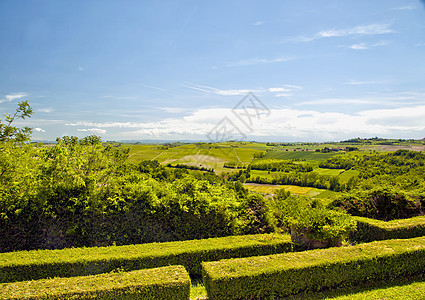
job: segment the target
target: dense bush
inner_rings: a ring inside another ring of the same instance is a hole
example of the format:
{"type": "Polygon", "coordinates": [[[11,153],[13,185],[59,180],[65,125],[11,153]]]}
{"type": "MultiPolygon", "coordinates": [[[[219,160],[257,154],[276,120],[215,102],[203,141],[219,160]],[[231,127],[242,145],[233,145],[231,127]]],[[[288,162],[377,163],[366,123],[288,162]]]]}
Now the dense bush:
{"type": "Polygon", "coordinates": [[[291,234],[294,242],[301,244],[301,247],[308,248],[336,246],[341,244],[341,242],[347,238],[349,234],[356,230],[356,223],[352,217],[341,211],[331,210],[324,207],[320,201],[307,199],[309,198],[291,196],[284,192],[279,192],[274,199],[274,212],[277,213],[276,219],[280,221],[280,226],[291,232],[291,234]]]}
{"type": "Polygon", "coordinates": [[[341,195],[330,205],[339,207],[346,211],[352,215],[387,221],[397,219],[411,218],[412,217],[424,214],[424,206],[425,202],[423,198],[414,193],[402,191],[390,186],[376,186],[368,190],[358,189],[352,192],[341,195]]]}
{"type": "Polygon", "coordinates": [[[7,299],[108,299],[112,300],[119,299],[165,299],[188,300],[190,296],[190,278],[183,266],[169,266],[160,268],[140,270],[129,272],[116,272],[91,276],[86,276],[67,278],[61,278],[45,279],[34,281],[26,281],[0,284],[0,299],[7,299]]]}
{"type": "MultiPolygon", "coordinates": [[[[153,161],[143,162],[136,165],[127,162],[128,152],[102,145],[98,137],[92,136],[80,140],[74,137],[66,137],[59,139],[57,144],[50,146],[17,145],[12,143],[1,143],[0,151],[0,252],[27,249],[51,249],[80,246],[101,246],[214,237],[245,233],[260,233],[270,231],[271,221],[263,218],[259,225],[243,215],[249,209],[253,209],[245,191],[233,184],[229,184],[214,174],[210,173],[199,176],[188,170],[166,168],[153,161]],[[253,224],[255,228],[247,228],[253,224]]],[[[263,201],[254,207],[256,217],[261,219],[265,209],[263,201]]]]}

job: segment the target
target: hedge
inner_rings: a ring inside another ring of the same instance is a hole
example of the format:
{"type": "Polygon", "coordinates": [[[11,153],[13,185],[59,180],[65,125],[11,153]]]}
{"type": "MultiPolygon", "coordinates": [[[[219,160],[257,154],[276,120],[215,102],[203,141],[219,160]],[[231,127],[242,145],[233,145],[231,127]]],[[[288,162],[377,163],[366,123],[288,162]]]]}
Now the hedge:
{"type": "Polygon", "coordinates": [[[129,272],[122,272],[78,277],[64,278],[43,279],[34,281],[28,281],[0,284],[0,299],[112,299],[162,299],[166,300],[170,299],[187,300],[190,298],[190,277],[183,266],[170,266],[153,269],[138,270],[129,272]]]}
{"type": "Polygon", "coordinates": [[[127,271],[139,269],[152,268],[171,265],[184,265],[192,276],[201,276],[201,262],[218,260],[223,258],[242,257],[271,254],[292,251],[293,245],[289,235],[273,234],[263,234],[259,235],[233,236],[200,240],[118,246],[83,248],[73,248],[58,250],[40,250],[0,253],[0,282],[8,282],[32,280],[53,277],[68,277],[90,275],[105,273],[118,269],[122,269],[127,271]]]}
{"type": "Polygon", "coordinates": [[[412,238],[416,237],[425,236],[425,216],[420,216],[407,219],[401,219],[389,221],[384,221],[361,217],[353,217],[357,222],[357,231],[351,235],[350,240],[358,242],[369,242],[379,240],[412,238]]]}
{"type": "Polygon", "coordinates": [[[223,260],[216,262],[202,262],[204,283],[210,299],[249,299],[255,297],[264,298],[283,297],[304,291],[314,291],[339,286],[349,286],[373,279],[373,280],[397,278],[407,275],[422,274],[425,268],[425,237],[412,239],[380,241],[348,247],[331,248],[256,257],[223,260]]]}

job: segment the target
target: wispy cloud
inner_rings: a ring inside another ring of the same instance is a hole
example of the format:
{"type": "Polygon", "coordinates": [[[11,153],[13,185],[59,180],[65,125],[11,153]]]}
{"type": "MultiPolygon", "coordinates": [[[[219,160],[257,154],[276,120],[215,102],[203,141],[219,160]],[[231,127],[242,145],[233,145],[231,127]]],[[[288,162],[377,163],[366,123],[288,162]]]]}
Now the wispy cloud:
{"type": "Polygon", "coordinates": [[[353,80],[353,79],[348,82],[343,83],[345,84],[350,85],[362,85],[377,84],[381,84],[385,82],[383,81],[365,81],[353,80]]]}
{"type": "Polygon", "coordinates": [[[252,24],[255,26],[259,26],[264,24],[264,22],[262,21],[258,21],[252,24]]]}
{"type": "Polygon", "coordinates": [[[49,108],[39,108],[36,110],[37,112],[46,113],[50,113],[54,111],[55,110],[51,107],[47,107],[49,108]]]}
{"type": "Polygon", "coordinates": [[[103,129],[97,128],[90,128],[86,129],[77,129],[77,131],[82,132],[90,132],[98,134],[106,134],[107,131],[103,129]]]}
{"type": "Polygon", "coordinates": [[[290,61],[295,59],[290,57],[285,57],[281,56],[283,57],[278,57],[270,59],[262,58],[252,58],[232,63],[227,64],[228,67],[242,66],[246,66],[260,64],[265,64],[280,63],[290,61]]]}
{"type": "Polygon", "coordinates": [[[160,87],[144,84],[143,83],[143,87],[144,87],[157,90],[164,91],[168,91],[165,89],[160,87]]]}
{"type": "Polygon", "coordinates": [[[411,10],[416,9],[416,6],[413,4],[409,4],[411,5],[407,5],[393,8],[390,10],[411,10]]]}
{"type": "Polygon", "coordinates": [[[396,32],[390,28],[390,24],[370,24],[368,25],[364,25],[347,28],[338,29],[334,29],[321,31],[312,36],[308,37],[302,36],[296,38],[292,41],[301,42],[308,42],[319,39],[336,37],[340,37],[360,35],[379,35],[392,33],[396,32]]]}
{"type": "Polygon", "coordinates": [[[347,46],[341,46],[344,47],[355,50],[365,50],[376,47],[385,46],[389,45],[391,43],[388,41],[380,41],[376,43],[364,43],[364,42],[347,46]]]}
{"type": "Polygon", "coordinates": [[[0,103],[9,102],[26,97],[29,94],[21,92],[19,93],[12,93],[4,96],[5,99],[0,99],[0,103]]]}
{"type": "Polygon", "coordinates": [[[187,88],[204,92],[219,95],[225,96],[244,95],[250,92],[256,92],[256,90],[242,89],[232,89],[224,90],[208,86],[201,85],[197,85],[192,83],[187,83],[189,84],[183,84],[181,85],[187,88]]]}
{"type": "Polygon", "coordinates": [[[274,93],[274,96],[277,97],[289,97],[293,95],[293,93],[297,91],[302,89],[302,87],[295,85],[286,85],[288,84],[277,87],[273,87],[268,89],[269,92],[274,93]]]}
{"type": "Polygon", "coordinates": [[[44,129],[37,127],[33,129],[37,132],[46,132],[44,129]]]}

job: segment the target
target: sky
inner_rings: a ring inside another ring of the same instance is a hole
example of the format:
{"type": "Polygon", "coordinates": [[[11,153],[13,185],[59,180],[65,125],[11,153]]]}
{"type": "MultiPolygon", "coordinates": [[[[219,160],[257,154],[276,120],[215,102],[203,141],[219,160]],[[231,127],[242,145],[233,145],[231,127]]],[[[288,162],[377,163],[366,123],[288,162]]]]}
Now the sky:
{"type": "Polygon", "coordinates": [[[35,111],[31,118],[17,121],[16,126],[29,126],[33,128],[32,140],[52,140],[65,135],[82,137],[93,134],[101,136],[104,141],[113,140],[201,141],[244,140],[288,142],[314,142],[337,141],[358,137],[420,139],[425,137],[425,0],[380,0],[218,1],[183,1],[35,0],[0,0],[0,114],[13,113],[19,101],[28,100],[35,111]]]}

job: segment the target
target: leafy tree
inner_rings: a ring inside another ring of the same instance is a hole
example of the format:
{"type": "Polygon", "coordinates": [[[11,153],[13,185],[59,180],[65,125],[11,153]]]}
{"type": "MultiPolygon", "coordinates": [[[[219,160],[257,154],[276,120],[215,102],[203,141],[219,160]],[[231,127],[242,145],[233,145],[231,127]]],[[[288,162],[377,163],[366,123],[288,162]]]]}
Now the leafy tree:
{"type": "Polygon", "coordinates": [[[24,119],[31,116],[33,112],[33,108],[29,105],[28,100],[17,103],[19,104],[15,112],[11,115],[7,113],[4,114],[4,121],[0,120],[0,142],[4,142],[11,141],[21,143],[26,142],[30,140],[30,136],[32,132],[32,129],[26,126],[22,128],[17,128],[19,127],[12,126],[12,123],[18,119],[24,119]]]}

